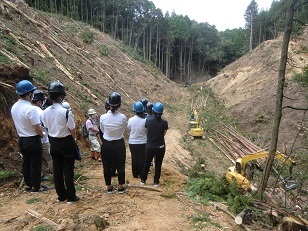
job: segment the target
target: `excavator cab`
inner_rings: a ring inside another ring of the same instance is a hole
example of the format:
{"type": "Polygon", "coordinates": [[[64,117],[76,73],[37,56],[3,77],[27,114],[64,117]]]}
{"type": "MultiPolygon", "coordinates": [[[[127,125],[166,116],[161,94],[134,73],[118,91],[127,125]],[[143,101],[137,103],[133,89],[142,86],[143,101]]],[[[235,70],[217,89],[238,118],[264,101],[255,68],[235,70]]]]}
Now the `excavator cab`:
{"type": "Polygon", "coordinates": [[[189,129],[188,133],[190,136],[191,140],[193,140],[197,137],[199,137],[203,139],[205,139],[204,129],[200,126],[198,115],[195,109],[191,114],[189,124],[189,129]]]}

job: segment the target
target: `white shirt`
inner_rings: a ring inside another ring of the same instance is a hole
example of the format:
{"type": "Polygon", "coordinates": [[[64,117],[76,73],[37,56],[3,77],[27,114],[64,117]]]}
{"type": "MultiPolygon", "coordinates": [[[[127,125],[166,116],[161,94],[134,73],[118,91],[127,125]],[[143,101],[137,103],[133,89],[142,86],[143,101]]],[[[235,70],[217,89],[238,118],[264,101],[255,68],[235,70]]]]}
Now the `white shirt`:
{"type": "Polygon", "coordinates": [[[68,120],[66,120],[66,113],[67,109],[63,108],[59,103],[54,103],[54,104],[50,106],[43,111],[42,117],[42,121],[44,125],[48,130],[48,132],[51,137],[58,138],[62,138],[71,135],[70,130],[74,129],[75,127],[74,116],[71,111],[69,111],[68,118],[68,120]]]}
{"type": "MultiPolygon", "coordinates": [[[[41,142],[44,143],[49,143],[48,134],[47,130],[44,126],[43,127],[41,122],[41,124],[41,128],[44,136],[43,137],[42,139],[41,137],[41,142]]],[[[36,109],[40,116],[40,120],[42,121],[41,119],[43,111],[39,106],[35,106],[34,104],[35,109],[36,109]]]]}
{"type": "Polygon", "coordinates": [[[29,101],[21,99],[19,99],[12,107],[11,109],[11,113],[14,123],[16,129],[19,137],[27,137],[36,136],[38,135],[33,127],[33,125],[37,125],[41,123],[40,120],[40,116],[36,109],[35,108],[29,101]]]}
{"type": "Polygon", "coordinates": [[[142,118],[136,115],[134,116],[128,120],[128,123],[127,128],[130,130],[129,141],[130,144],[142,144],[146,143],[147,137],[147,130],[145,127],[145,118],[142,118]]]}
{"type": "Polygon", "coordinates": [[[124,138],[124,132],[126,128],[127,124],[126,121],[127,119],[125,115],[117,111],[116,110],[113,114],[110,109],[108,112],[100,116],[100,128],[103,133],[103,138],[108,141],[118,140],[124,138]]]}

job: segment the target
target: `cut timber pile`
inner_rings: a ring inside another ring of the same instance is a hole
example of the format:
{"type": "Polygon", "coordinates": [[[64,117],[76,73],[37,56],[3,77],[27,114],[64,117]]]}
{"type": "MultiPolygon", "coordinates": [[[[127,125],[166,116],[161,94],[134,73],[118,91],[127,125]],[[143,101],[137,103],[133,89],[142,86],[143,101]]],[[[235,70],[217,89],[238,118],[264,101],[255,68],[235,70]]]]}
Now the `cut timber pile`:
{"type": "MultiPolygon", "coordinates": [[[[231,126],[226,124],[222,124],[216,129],[211,130],[208,134],[208,140],[222,153],[234,164],[237,158],[241,158],[252,153],[260,151],[262,149],[243,136],[238,132],[231,126]]],[[[307,208],[307,201],[297,195],[296,190],[288,191],[286,193],[286,189],[283,184],[276,184],[278,185],[272,188],[268,187],[265,192],[266,195],[269,202],[281,211],[284,211],[284,215],[295,212],[295,207],[299,210],[305,210],[302,208],[307,208]]],[[[236,222],[241,224],[244,214],[238,214],[236,222]]],[[[279,177],[280,181],[282,178],[280,175],[279,177]]]]}

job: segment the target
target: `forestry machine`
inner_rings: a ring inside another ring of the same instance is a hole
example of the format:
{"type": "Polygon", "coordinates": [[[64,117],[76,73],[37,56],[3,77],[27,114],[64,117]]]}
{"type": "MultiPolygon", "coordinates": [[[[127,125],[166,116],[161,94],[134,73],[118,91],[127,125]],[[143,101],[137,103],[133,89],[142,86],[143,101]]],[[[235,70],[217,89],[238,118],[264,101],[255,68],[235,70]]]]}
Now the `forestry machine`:
{"type": "Polygon", "coordinates": [[[189,129],[188,133],[190,136],[191,140],[194,140],[195,137],[199,137],[203,139],[205,139],[204,128],[201,127],[200,124],[197,112],[195,109],[191,115],[189,123],[189,129]]]}
{"type": "MultiPolygon", "coordinates": [[[[250,181],[248,181],[253,179],[253,171],[255,166],[251,168],[251,170],[246,169],[246,165],[251,161],[266,157],[268,156],[268,151],[264,150],[261,150],[254,153],[245,156],[236,160],[235,165],[236,166],[229,167],[227,172],[226,175],[227,180],[231,183],[233,182],[237,184],[238,187],[247,190],[251,189],[250,186],[250,181]]],[[[289,167],[289,171],[291,176],[292,174],[292,169],[295,164],[296,166],[296,162],[290,159],[287,159],[286,156],[278,151],[276,151],[275,158],[276,159],[289,167]]],[[[283,181],[285,184],[286,189],[292,189],[296,187],[296,181],[284,180],[283,181]]]]}

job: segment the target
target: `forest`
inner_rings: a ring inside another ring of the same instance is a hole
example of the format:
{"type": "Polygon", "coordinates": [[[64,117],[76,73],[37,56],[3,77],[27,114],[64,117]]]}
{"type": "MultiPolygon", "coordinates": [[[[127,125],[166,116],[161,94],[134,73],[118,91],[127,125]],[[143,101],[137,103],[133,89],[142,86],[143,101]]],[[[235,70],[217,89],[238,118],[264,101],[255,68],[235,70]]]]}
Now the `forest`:
{"type": "MultiPolygon", "coordinates": [[[[179,83],[189,83],[200,77],[208,79],[215,75],[224,67],[260,45],[264,41],[277,38],[283,31],[288,0],[273,0],[270,9],[266,10],[258,8],[256,1],[252,0],[243,13],[246,24],[244,28],[228,29],[224,31],[218,31],[215,26],[205,22],[197,22],[188,17],[171,12],[163,13],[161,9],[155,7],[154,3],[148,0],[25,0],[30,6],[48,12],[65,15],[75,20],[80,20],[121,41],[144,62],[151,62],[157,67],[169,78],[179,83]]],[[[299,0],[296,8],[293,26],[293,35],[301,34],[301,28],[308,23],[308,0],[299,0]]]]}

